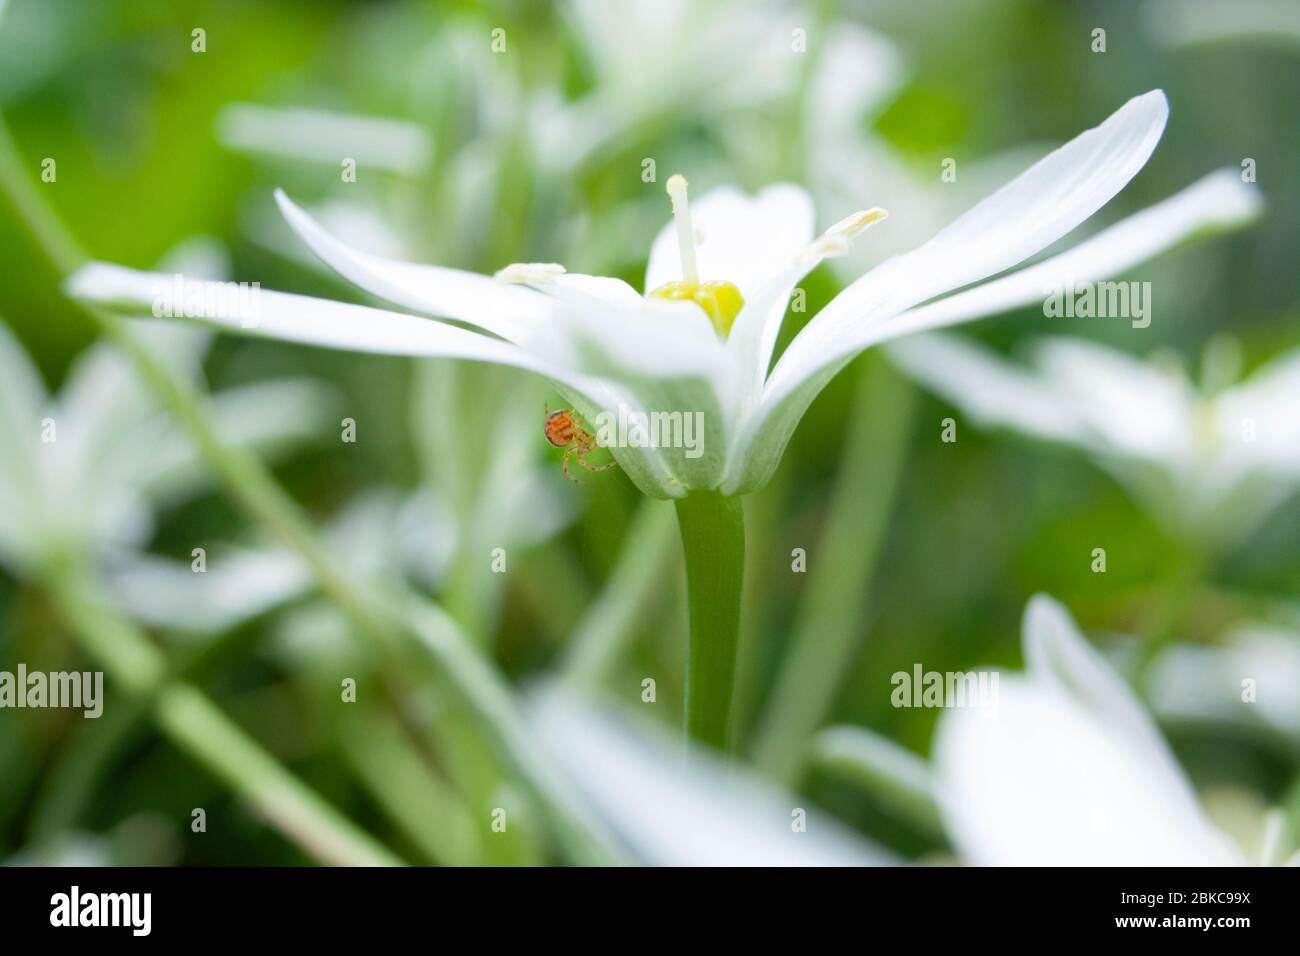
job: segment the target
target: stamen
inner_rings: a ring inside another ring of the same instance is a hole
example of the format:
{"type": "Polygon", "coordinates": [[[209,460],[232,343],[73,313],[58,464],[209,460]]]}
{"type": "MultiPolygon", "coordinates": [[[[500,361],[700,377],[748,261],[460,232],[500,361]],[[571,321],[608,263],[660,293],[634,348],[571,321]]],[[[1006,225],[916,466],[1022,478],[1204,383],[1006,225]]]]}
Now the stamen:
{"type": "Polygon", "coordinates": [[[564,265],[554,263],[513,263],[495,272],[495,278],[507,284],[534,285],[542,285],[566,272],[564,265]]]}
{"type": "Polygon", "coordinates": [[[695,253],[695,237],[690,215],[687,180],[679,174],[675,174],[667,181],[666,190],[671,199],[677,234],[684,281],[693,285],[698,283],[699,279],[695,253]]]}
{"type": "Polygon", "coordinates": [[[851,240],[870,226],[887,218],[889,213],[882,208],[876,207],[869,210],[856,212],[846,217],[830,227],[805,249],[804,254],[816,258],[827,258],[846,254],[849,250],[851,240]]]}
{"type": "Polygon", "coordinates": [[[846,217],[826,230],[824,236],[841,236],[852,239],[871,225],[888,218],[888,212],[882,208],[876,207],[869,210],[856,212],[846,217]]]}

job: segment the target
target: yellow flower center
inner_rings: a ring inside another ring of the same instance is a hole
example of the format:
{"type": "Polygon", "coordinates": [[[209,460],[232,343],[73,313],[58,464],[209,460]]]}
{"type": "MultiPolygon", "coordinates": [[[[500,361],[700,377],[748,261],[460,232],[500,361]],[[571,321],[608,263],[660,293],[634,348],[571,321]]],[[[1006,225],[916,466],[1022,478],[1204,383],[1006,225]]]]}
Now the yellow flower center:
{"type": "Polygon", "coordinates": [[[732,283],[722,280],[715,280],[703,283],[678,280],[663,284],[650,292],[650,297],[673,301],[692,301],[703,309],[720,337],[726,338],[744,303],[740,290],[732,283]]]}
{"type": "Polygon", "coordinates": [[[680,175],[672,175],[665,186],[672,202],[682,266],[683,279],[666,283],[649,292],[647,296],[670,301],[690,301],[699,306],[709,318],[719,336],[725,339],[744,304],[743,296],[735,284],[722,280],[700,282],[696,260],[694,229],[690,214],[686,180],[680,175]]]}

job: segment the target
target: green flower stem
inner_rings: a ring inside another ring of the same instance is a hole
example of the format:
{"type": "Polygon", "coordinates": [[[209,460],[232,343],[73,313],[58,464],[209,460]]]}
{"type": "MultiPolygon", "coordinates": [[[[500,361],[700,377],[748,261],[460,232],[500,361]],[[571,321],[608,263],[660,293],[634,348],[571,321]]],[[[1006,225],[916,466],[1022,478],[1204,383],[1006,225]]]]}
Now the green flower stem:
{"type": "Polygon", "coordinates": [[[51,566],[46,581],[49,591],[84,649],[102,665],[112,681],[136,701],[147,701],[158,727],[169,739],[257,809],[280,832],[319,862],[335,865],[400,865],[401,860],[358,828],[285,769],[194,686],[168,678],[165,657],[135,627],[122,618],[96,593],[92,581],[71,563],[51,566]]]}
{"type": "Polygon", "coordinates": [[[685,555],[690,623],[686,695],[686,729],[689,737],[727,753],[730,746],[731,716],[735,682],[745,555],[743,507],[741,499],[698,490],[676,501],[678,520],[685,555]]]}

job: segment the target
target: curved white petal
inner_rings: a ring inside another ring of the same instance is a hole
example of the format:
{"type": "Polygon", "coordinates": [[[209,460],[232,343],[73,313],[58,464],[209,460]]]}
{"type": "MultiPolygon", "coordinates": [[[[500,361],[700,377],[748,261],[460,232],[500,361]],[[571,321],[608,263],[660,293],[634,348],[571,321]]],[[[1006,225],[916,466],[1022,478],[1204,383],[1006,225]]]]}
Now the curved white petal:
{"type": "Polygon", "coordinates": [[[808,338],[806,328],[786,350],[769,377],[759,410],[740,427],[733,461],[746,469],[729,474],[723,489],[743,491],[762,485],[775,467],[795,425],[824,385],[853,357],[870,346],[918,332],[933,330],[1036,302],[1060,282],[1094,280],[1122,272],[1201,232],[1240,225],[1258,213],[1261,203],[1258,193],[1227,171],[1214,173],[1174,196],[1117,223],[1067,251],[1012,274],[903,313],[891,319],[858,323],[827,340],[808,338]]]}
{"type": "Polygon", "coordinates": [[[22,346],[4,322],[0,321],[0,559],[13,566],[23,561],[41,539],[41,499],[44,486],[38,453],[53,447],[38,443],[47,401],[44,383],[22,346]]]}
{"type": "Polygon", "coordinates": [[[14,455],[34,442],[40,431],[40,420],[45,403],[45,383],[9,327],[0,320],[0,445],[14,455]]]}
{"type": "Polygon", "coordinates": [[[736,406],[741,415],[751,413],[759,402],[788,302],[798,282],[827,258],[841,256],[849,250],[852,240],[872,225],[887,218],[887,213],[879,208],[853,213],[831,227],[815,241],[803,247],[750,293],[735,321],[727,340],[727,350],[735,371],[734,386],[738,394],[736,406]]]}
{"type": "Polygon", "coordinates": [[[1169,108],[1163,92],[1156,90],[1130,100],[1098,127],[1085,131],[985,199],[917,249],[887,261],[851,285],[819,314],[814,324],[830,332],[843,322],[856,322],[868,316],[895,313],[930,298],[1012,268],[1073,230],[1113,198],[1146,163],[1163,132],[1169,108]]]}
{"type": "Polygon", "coordinates": [[[135,619],[147,625],[195,633],[218,632],[237,625],[310,590],[312,576],[299,557],[287,551],[260,551],[230,550],[213,554],[205,574],[195,574],[190,564],[146,555],[134,556],[111,563],[104,573],[113,604],[135,619]]]}
{"type": "Polygon", "coordinates": [[[1162,789],[1162,781],[1148,775],[1140,755],[1100,728],[1081,707],[1031,681],[1003,678],[996,709],[951,709],[941,716],[934,750],[940,803],[947,828],[962,860],[974,865],[1042,865],[1061,866],[1230,864],[1238,862],[1196,809],[1183,805],[1180,794],[1162,789]]]}
{"type": "Polygon", "coordinates": [[[1244,382],[1221,393],[1213,404],[1215,430],[1225,457],[1235,464],[1237,471],[1256,470],[1294,480],[1300,479],[1300,387],[1300,350],[1293,350],[1267,363],[1244,382]]]}
{"type": "Polygon", "coordinates": [[[524,287],[509,285],[479,274],[444,267],[398,261],[352,249],[331,235],[281,191],[277,189],[275,198],[287,222],[320,259],[350,282],[381,299],[413,310],[470,324],[512,341],[520,341],[536,334],[538,323],[553,311],[543,297],[524,287]]]}
{"type": "Polygon", "coordinates": [[[1150,697],[1156,714],[1179,721],[1197,721],[1212,725],[1241,725],[1249,728],[1270,727],[1292,742],[1300,739],[1300,634],[1263,624],[1248,624],[1233,631],[1217,646],[1174,644],[1158,656],[1150,673],[1150,697]],[[1254,680],[1256,695],[1248,701],[1243,701],[1243,680],[1254,680]]]}
{"type": "Polygon", "coordinates": [[[1000,357],[994,351],[943,333],[930,333],[907,338],[887,347],[890,358],[921,384],[960,408],[979,425],[1010,427],[1030,435],[1050,440],[1086,444],[1090,432],[1049,385],[1034,374],[1000,357]]]}
{"type": "MultiPolygon", "coordinates": [[[[311,378],[272,380],[224,390],[208,397],[208,413],[219,438],[227,445],[250,449],[278,461],[310,439],[320,437],[339,422],[333,414],[339,398],[329,387],[311,378]]],[[[118,426],[112,446],[101,456],[99,478],[129,487],[158,500],[174,500],[192,495],[206,487],[212,473],[204,457],[185,432],[166,414],[157,414],[118,426]]]]}
{"type": "Polygon", "coordinates": [[[793,828],[795,808],[808,809],[805,800],[781,793],[733,768],[726,768],[703,753],[684,754],[647,730],[639,731],[610,713],[585,704],[558,687],[539,694],[530,721],[540,745],[593,810],[641,861],[654,866],[842,866],[881,865],[891,862],[884,854],[829,819],[809,811],[803,833],[793,828]]]}
{"type": "Polygon", "coordinates": [[[1146,28],[1161,43],[1172,46],[1191,46],[1201,44],[1242,42],[1273,43],[1290,50],[1300,38],[1300,9],[1290,0],[1241,0],[1228,6],[1211,0],[1155,0],[1143,6],[1142,13],[1146,28]]]}
{"type": "MultiPolygon", "coordinates": [[[[378,354],[456,358],[511,366],[539,373],[581,388],[582,379],[527,353],[512,344],[432,320],[370,307],[266,290],[245,298],[225,295],[222,283],[188,283],[202,291],[214,285],[213,295],[195,294],[215,306],[210,314],[195,316],[195,320],[252,335],[326,347],[378,354]]],[[[147,316],[158,296],[167,294],[175,277],[94,262],[77,271],[68,281],[69,293],[81,299],[147,316]]]]}
{"type": "MultiPolygon", "coordinates": [[[[159,411],[158,401],[131,366],[129,359],[113,344],[100,341],[83,352],[74,363],[57,397],[55,414],[59,424],[59,453],[56,479],[70,486],[84,484],[89,474],[101,480],[108,461],[118,450],[119,441],[130,429],[159,411]]],[[[208,330],[175,322],[146,320],[133,323],[126,329],[136,342],[166,364],[173,374],[191,381],[201,377],[201,363],[212,337],[208,330]]],[[[93,494],[99,480],[91,483],[90,489],[93,494]]]]}
{"type": "MultiPolygon", "coordinates": [[[[731,187],[716,188],[691,201],[691,214],[697,237],[697,264],[701,281],[725,280],[735,284],[747,300],[768,277],[782,270],[813,238],[814,216],[812,201],[804,190],[791,184],[778,184],[767,187],[753,197],[731,187]]],[[[652,245],[646,275],[646,292],[682,278],[680,256],[674,224],[670,221],[660,232],[652,245]]]]}
{"type": "Polygon", "coordinates": [[[337,168],[342,157],[353,158],[360,166],[406,174],[417,174],[426,168],[433,154],[433,141],[427,129],[414,123],[386,117],[313,109],[272,107],[247,103],[232,103],[223,108],[216,118],[216,137],[229,149],[265,154],[300,162],[318,162],[337,168]]]}
{"type": "Polygon", "coordinates": [[[1165,742],[1127,687],[1083,640],[1066,612],[1053,600],[1038,595],[1026,610],[1024,630],[1027,676],[1002,678],[996,703],[990,707],[946,710],[940,720],[934,751],[941,806],[947,826],[964,860],[977,865],[1223,865],[1241,862],[1226,840],[1211,826],[1165,742]]]}
{"type": "MultiPolygon", "coordinates": [[[[715,381],[721,398],[730,393],[726,352],[704,311],[693,303],[642,298],[629,285],[617,279],[577,274],[553,274],[540,271],[528,279],[528,285],[555,306],[545,326],[538,333],[535,348],[566,355],[573,364],[622,380],[625,376],[663,378],[705,377],[715,381]]],[[[504,273],[530,266],[510,266],[504,273]]]]}
{"type": "MultiPolygon", "coordinates": [[[[662,411],[707,409],[716,431],[714,441],[716,462],[709,470],[708,486],[717,484],[731,432],[730,369],[723,349],[701,309],[689,303],[646,301],[618,279],[564,274],[558,266],[509,266],[498,279],[436,266],[399,262],[353,250],[332,237],[281,192],[276,197],[288,222],[318,255],[344,277],[381,298],[412,309],[469,323],[520,345],[530,356],[549,359],[550,377],[573,383],[576,374],[560,375],[559,369],[579,369],[584,377],[597,376],[631,385],[646,408],[662,411]],[[661,405],[661,397],[672,397],[676,405],[661,405]]],[[[695,475],[688,483],[699,480],[703,464],[683,461],[695,475]]]]}
{"type": "MultiPolygon", "coordinates": [[[[554,361],[529,354],[513,344],[428,319],[363,306],[264,290],[251,297],[226,296],[221,288],[206,296],[203,285],[199,298],[214,305],[213,311],[196,320],[238,332],[324,347],[379,354],[451,358],[487,362],[534,372],[555,381],[587,418],[623,403],[634,409],[698,408],[716,389],[711,380],[616,382],[572,370],[554,361]],[[630,390],[638,383],[646,392],[630,390]]],[[[157,297],[168,294],[174,277],[136,271],[99,262],[80,268],[66,283],[69,293],[81,299],[139,315],[149,315],[157,297]]],[[[613,454],[642,491],[660,497],[680,497],[691,486],[690,479],[677,475],[658,449],[619,448],[613,454]]],[[[725,416],[714,399],[705,418],[710,427],[718,429],[705,457],[690,464],[715,471],[709,487],[717,483],[727,448],[725,416]]]]}
{"type": "Polygon", "coordinates": [[[1199,398],[1183,375],[1110,348],[1079,339],[1053,337],[1036,342],[1034,352],[1042,381],[1049,383],[1060,400],[1098,437],[1097,448],[1122,456],[1153,462],[1177,475],[1193,461],[1199,398]]]}
{"type": "Polygon", "coordinates": [[[1155,724],[1129,687],[1085,640],[1067,610],[1052,598],[1039,594],[1031,599],[1025,610],[1022,639],[1028,675],[1081,705],[1096,722],[1140,754],[1149,774],[1162,778],[1161,788],[1169,793],[1180,792],[1185,806],[1197,807],[1195,795],[1155,724]]]}
{"type": "Polygon", "coordinates": [[[1105,229],[1068,250],[1019,271],[906,312],[882,324],[861,330],[868,344],[963,322],[1043,301],[1049,293],[1070,281],[1089,281],[1116,275],[1201,233],[1234,228],[1251,221],[1263,209],[1263,200],[1257,188],[1243,183],[1236,171],[1219,169],[1178,193],[1105,229]]]}

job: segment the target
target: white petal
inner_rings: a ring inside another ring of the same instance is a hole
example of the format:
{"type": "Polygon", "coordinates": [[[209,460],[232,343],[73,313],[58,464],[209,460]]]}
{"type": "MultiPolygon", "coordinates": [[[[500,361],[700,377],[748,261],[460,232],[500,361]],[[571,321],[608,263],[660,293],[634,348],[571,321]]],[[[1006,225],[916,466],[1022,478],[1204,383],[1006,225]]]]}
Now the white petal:
{"type": "Polygon", "coordinates": [[[858,322],[868,316],[892,315],[918,303],[1014,267],[1071,231],[1114,197],[1146,163],[1163,131],[1169,108],[1163,92],[1156,90],[1132,99],[1099,126],[1082,133],[981,202],[914,251],[889,260],[847,288],[815,319],[815,326],[828,336],[847,322],[858,322]]]}
{"type": "Polygon", "coordinates": [[[735,321],[727,341],[727,351],[735,369],[734,387],[738,394],[737,407],[741,414],[749,414],[758,404],[790,297],[798,282],[827,258],[842,255],[849,250],[852,240],[870,226],[887,218],[887,213],[879,208],[854,213],[832,226],[815,241],[803,247],[777,271],[771,274],[749,295],[735,321]]]}
{"type": "MultiPolygon", "coordinates": [[[[817,107],[808,111],[812,142],[824,146],[847,146],[863,139],[863,126],[906,80],[904,57],[888,38],[850,23],[838,23],[835,30],[825,38],[825,46],[815,67],[809,101],[817,107]]],[[[863,196],[859,200],[881,200],[863,196]]]]}
{"type": "Polygon", "coordinates": [[[645,864],[671,866],[820,866],[881,865],[889,860],[843,827],[809,811],[805,832],[795,832],[793,810],[808,807],[805,801],[770,788],[733,767],[729,770],[702,753],[683,754],[646,730],[638,732],[610,713],[585,705],[563,690],[553,689],[540,694],[530,722],[544,750],[606,824],[645,864]]]}
{"type": "Polygon", "coordinates": [[[311,249],[328,265],[349,281],[383,300],[430,315],[453,319],[479,327],[512,341],[524,340],[536,332],[538,322],[552,311],[543,297],[523,287],[506,284],[479,274],[437,266],[397,261],[352,249],[332,236],[281,191],[277,190],[276,199],[287,222],[311,249]]]}
{"type": "Polygon", "coordinates": [[[1256,470],[1294,481],[1300,478],[1300,376],[1300,348],[1276,358],[1250,376],[1248,380],[1220,394],[1214,404],[1215,428],[1225,456],[1242,472],[1256,470]]]}
{"type": "MultiPolygon", "coordinates": [[[[727,447],[726,416],[715,398],[715,383],[708,378],[620,383],[597,378],[525,352],[513,344],[432,320],[363,306],[264,290],[251,297],[230,296],[215,287],[211,296],[201,294],[218,308],[197,320],[238,332],[324,347],[379,354],[451,358],[487,362],[531,371],[559,383],[569,400],[590,420],[602,409],[618,409],[620,401],[635,410],[706,409],[706,424],[716,431],[703,458],[687,463],[697,471],[712,472],[709,488],[718,482],[727,447]],[[645,386],[634,396],[626,385],[645,386]]],[[[174,277],[135,271],[102,263],[91,263],[69,278],[67,288],[73,296],[140,315],[149,315],[156,297],[168,294],[174,277]]],[[[660,497],[680,497],[692,484],[690,479],[677,475],[656,449],[620,448],[613,453],[641,491],[660,497]]]]}
{"type": "Polygon", "coordinates": [[[0,448],[5,448],[5,455],[0,458],[0,473],[9,473],[32,457],[29,450],[40,434],[40,425],[47,399],[43,380],[20,343],[4,323],[0,321],[0,448]]]}
{"type": "Polygon", "coordinates": [[[43,479],[38,468],[38,450],[44,450],[38,443],[47,401],[45,387],[39,373],[5,323],[0,322],[0,512],[0,555],[14,565],[36,544],[40,536],[40,509],[35,504],[41,497],[43,479]]]}
{"type": "Polygon", "coordinates": [[[1097,233],[1069,250],[1007,276],[906,312],[887,323],[887,327],[863,330],[869,344],[922,331],[943,327],[1036,303],[1066,282],[1095,280],[1117,275],[1203,232],[1234,228],[1256,217],[1264,205],[1258,189],[1243,183],[1233,170],[1220,170],[1207,176],[1178,193],[1097,233]]]}
{"type": "Polygon", "coordinates": [[[1137,754],[1147,773],[1173,801],[1177,795],[1178,803],[1189,812],[1197,811],[1198,805],[1193,791],[1156,726],[1132,691],[1080,634],[1068,612],[1055,600],[1040,594],[1031,599],[1026,609],[1023,625],[1023,643],[1028,676],[1072,700],[1089,713],[1095,722],[1137,754]]]}
{"type": "MultiPolygon", "coordinates": [[[[729,394],[726,352],[702,309],[693,303],[642,298],[627,283],[611,278],[569,274],[555,274],[536,269],[529,282],[529,286],[555,307],[542,329],[548,341],[538,339],[532,348],[565,356],[570,362],[619,380],[642,377],[657,378],[705,377],[717,381],[720,398],[729,394]]],[[[510,266],[502,274],[517,275],[513,270],[532,268],[527,266],[510,266]]]]}
{"type": "Polygon", "coordinates": [[[1038,341],[1034,350],[1043,381],[1050,384],[1061,401],[1100,439],[1098,446],[1105,451],[1125,457],[1153,462],[1177,475],[1192,464],[1199,400],[1189,382],[1180,374],[1110,348],[1079,339],[1056,337],[1038,341]]]}
{"type": "MultiPolygon", "coordinates": [[[[729,186],[715,189],[691,201],[691,214],[697,237],[697,263],[701,281],[725,280],[735,284],[747,300],[767,278],[783,269],[812,238],[814,215],[811,199],[803,189],[790,184],[770,185],[753,198],[729,186]]],[[[670,221],[660,232],[652,245],[646,276],[646,292],[682,278],[680,258],[674,224],[670,221]]]]}
{"type": "MultiPolygon", "coordinates": [[[[248,334],[325,347],[378,354],[457,358],[506,365],[533,371],[580,387],[580,378],[566,375],[549,363],[529,355],[511,344],[439,322],[380,309],[260,289],[252,299],[223,295],[224,289],[218,288],[202,297],[217,304],[213,314],[196,317],[199,321],[248,334]]],[[[134,314],[149,315],[156,297],[169,291],[174,277],[137,271],[102,263],[93,263],[80,269],[67,281],[70,294],[88,301],[123,309],[134,314]]],[[[206,288],[210,283],[191,283],[206,288]]]]}
{"type": "Polygon", "coordinates": [[[702,378],[719,396],[711,405],[723,407],[730,390],[723,380],[726,367],[723,349],[702,311],[688,303],[646,302],[629,286],[617,279],[565,274],[558,267],[534,269],[531,274],[518,265],[502,271],[508,281],[441,267],[392,261],[346,248],[280,192],[276,197],[288,221],[313,250],[342,275],[375,295],[405,307],[475,325],[525,347],[532,356],[551,358],[553,365],[583,369],[585,373],[627,382],[639,378],[702,378]]]}
{"type": "MultiPolygon", "coordinates": [[[[208,413],[222,444],[250,449],[273,460],[281,460],[307,440],[321,436],[336,425],[338,396],[322,383],[306,378],[273,380],[220,391],[208,399],[208,413]]],[[[143,492],[158,500],[175,501],[196,494],[207,487],[211,479],[210,467],[201,452],[168,414],[158,414],[148,419],[118,426],[112,448],[102,457],[99,474],[101,480],[116,482],[143,492]]]]}
{"type": "MultiPolygon", "coordinates": [[[[160,412],[157,398],[136,373],[129,360],[116,345],[101,341],[83,352],[72,366],[58,396],[56,416],[59,422],[60,469],[67,473],[59,477],[71,483],[83,484],[88,474],[101,475],[105,460],[113,455],[122,436],[145,419],[160,412]]],[[[173,374],[190,382],[201,375],[201,362],[212,336],[206,329],[175,322],[146,320],[127,325],[126,333],[166,365],[173,374]]]]}
{"type": "Polygon", "coordinates": [[[1244,0],[1228,5],[1211,0],[1154,0],[1142,8],[1146,28],[1162,43],[1175,46],[1228,42],[1277,43],[1289,52],[1300,38],[1300,9],[1290,0],[1244,0]]]}
{"type": "Polygon", "coordinates": [[[114,603],[133,618],[147,625],[194,633],[219,632],[235,626],[307,591],[312,577],[297,555],[278,551],[228,551],[212,553],[205,574],[195,574],[189,564],[146,555],[118,561],[105,571],[109,592],[114,603]]]}
{"type": "Polygon", "coordinates": [[[946,825],[963,861],[975,865],[1048,865],[1055,866],[1232,864],[1237,861],[1197,808],[1187,806],[1180,791],[1166,791],[1163,778],[1149,774],[1142,755],[1096,722],[1090,714],[1071,699],[1033,681],[1004,676],[995,708],[948,709],[941,715],[934,748],[939,797],[946,825]]]}
{"type": "Polygon", "coordinates": [[[1028,605],[1023,623],[1027,678],[1003,677],[994,706],[971,709],[950,708],[941,718],[935,746],[940,798],[948,827],[965,860],[978,865],[1206,865],[1240,863],[1237,854],[1204,815],[1192,789],[1150,718],[1123,682],[1081,636],[1064,608],[1041,594],[1028,605]]]}
{"type": "Polygon", "coordinates": [[[932,333],[910,337],[887,347],[890,357],[920,383],[959,407],[979,425],[1010,427],[1034,436],[1056,441],[1086,443],[1090,434],[1069,406],[1062,402],[1054,390],[1036,375],[1003,359],[993,351],[942,333],[932,333]]]}
{"type": "Polygon", "coordinates": [[[1150,696],[1156,713],[1180,722],[1197,721],[1210,725],[1256,727],[1263,725],[1273,728],[1290,742],[1300,740],[1300,634],[1264,625],[1251,624],[1234,631],[1217,646],[1173,644],[1156,659],[1150,675],[1150,696]],[[1255,682],[1256,698],[1243,702],[1242,682],[1247,677],[1255,682]]]}
{"type": "Polygon", "coordinates": [[[427,129],[413,123],[384,117],[300,108],[278,108],[237,102],[223,108],[216,121],[216,137],[228,148],[267,154],[296,161],[319,162],[336,168],[345,157],[353,159],[362,167],[412,174],[422,171],[429,163],[434,149],[427,129]]]}
{"type": "Polygon", "coordinates": [[[1053,286],[1067,280],[1093,280],[1120,273],[1203,230],[1237,225],[1253,216],[1261,206],[1257,193],[1227,173],[1214,173],[1173,197],[1117,223],[1071,249],[1011,275],[906,312],[890,320],[861,323],[826,341],[801,333],[781,357],[768,380],[760,409],[749,421],[742,424],[732,462],[746,469],[729,475],[723,487],[733,492],[761,486],[775,467],[797,422],[826,383],[854,356],[870,346],[910,334],[956,324],[1041,300],[1053,286]]]}

